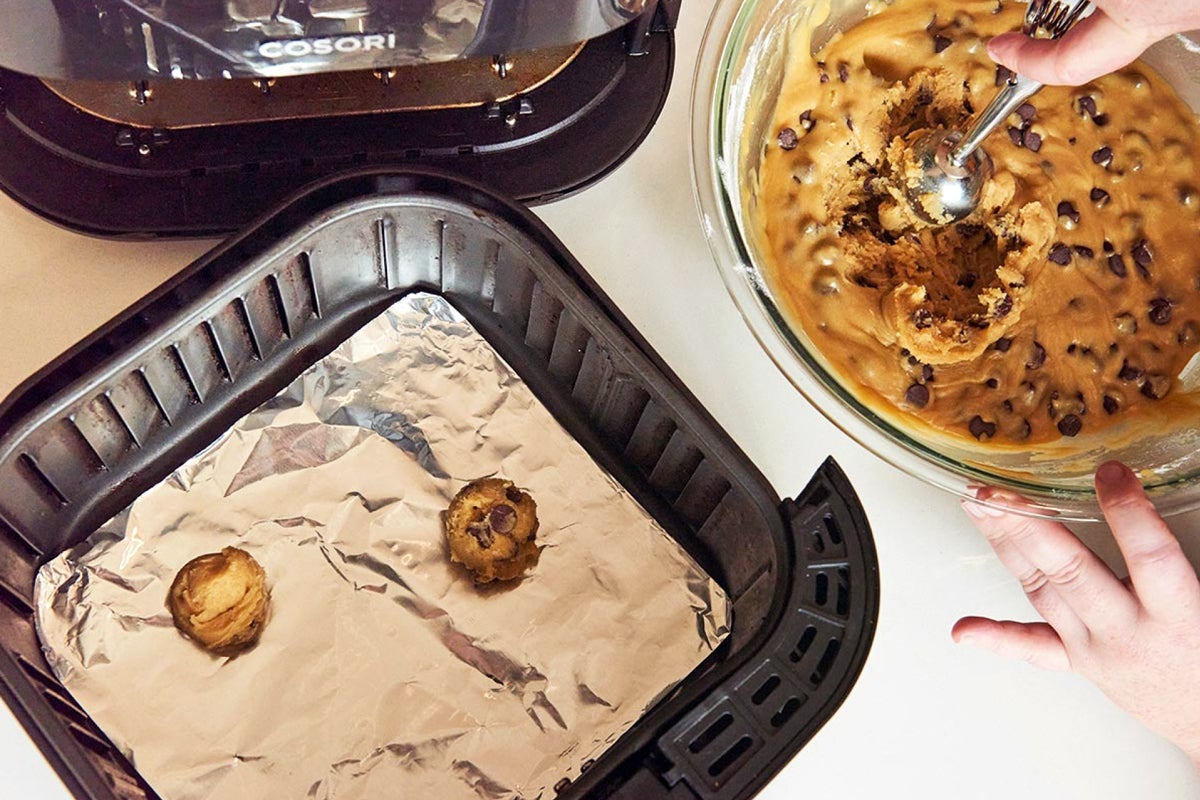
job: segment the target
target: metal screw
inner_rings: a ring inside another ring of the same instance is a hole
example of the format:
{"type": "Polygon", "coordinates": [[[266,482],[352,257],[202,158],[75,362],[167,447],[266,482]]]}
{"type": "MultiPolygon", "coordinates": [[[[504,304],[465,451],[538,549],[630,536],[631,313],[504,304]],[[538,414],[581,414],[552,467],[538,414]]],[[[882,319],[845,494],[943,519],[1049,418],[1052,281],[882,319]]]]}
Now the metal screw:
{"type": "Polygon", "coordinates": [[[509,72],[513,66],[513,62],[505,55],[501,54],[492,57],[491,65],[493,70],[499,77],[503,79],[507,77],[509,72]]]}
{"type": "Polygon", "coordinates": [[[254,84],[263,95],[269,95],[273,86],[274,86],[276,81],[272,78],[266,79],[259,78],[254,81],[254,84]]]}
{"type": "Polygon", "coordinates": [[[374,70],[374,75],[381,83],[385,87],[390,85],[391,79],[395,77],[397,70],[393,68],[392,68],[374,70]]]}
{"type": "Polygon", "coordinates": [[[141,80],[135,82],[130,85],[130,95],[138,105],[144,105],[152,98],[152,91],[146,81],[141,80]]]}
{"type": "Polygon", "coordinates": [[[138,146],[137,151],[141,156],[146,156],[150,155],[151,151],[151,145],[143,143],[138,146]]]}

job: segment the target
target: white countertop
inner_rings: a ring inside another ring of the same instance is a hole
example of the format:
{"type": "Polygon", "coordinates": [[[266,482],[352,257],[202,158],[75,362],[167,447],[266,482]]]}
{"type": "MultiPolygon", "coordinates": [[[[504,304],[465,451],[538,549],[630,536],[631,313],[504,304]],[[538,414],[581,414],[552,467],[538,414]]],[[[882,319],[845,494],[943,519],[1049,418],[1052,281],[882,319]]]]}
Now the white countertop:
{"type": "MultiPolygon", "coordinates": [[[[951,496],[918,482],[874,457],[835,429],[792,388],[756,344],[723,287],[703,238],[692,198],[689,153],[689,82],[708,6],[686,2],[677,37],[676,77],[663,115],[641,148],[613,175],[577,196],[537,211],[783,495],[798,493],[827,454],[833,454],[855,485],[874,530],[882,581],[880,620],[872,651],[858,683],[838,713],[760,795],[765,800],[791,800],[798,797],[907,798],[1181,800],[1200,796],[1200,781],[1185,756],[1116,710],[1098,691],[1074,675],[1046,673],[951,643],[949,626],[965,613],[1027,620],[1033,614],[1017,584],[1002,568],[951,496]]],[[[0,343],[0,396],[9,393],[19,381],[212,245],[206,242],[108,243],[56,229],[0,195],[0,343]]],[[[55,800],[68,795],[7,709],[0,706],[0,795],[55,800]]],[[[1200,515],[1175,521],[1194,563],[1200,563],[1200,515]]],[[[1080,531],[1109,560],[1116,550],[1102,526],[1080,531]]]]}

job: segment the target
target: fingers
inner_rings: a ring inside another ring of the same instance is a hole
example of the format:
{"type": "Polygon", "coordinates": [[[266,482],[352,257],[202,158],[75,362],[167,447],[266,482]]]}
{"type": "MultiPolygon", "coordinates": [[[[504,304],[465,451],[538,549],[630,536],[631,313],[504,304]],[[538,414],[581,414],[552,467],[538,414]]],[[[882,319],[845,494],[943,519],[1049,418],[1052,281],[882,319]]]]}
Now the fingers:
{"type": "Polygon", "coordinates": [[[1062,524],[972,503],[964,503],[965,507],[1007,568],[1018,578],[1034,606],[1065,640],[1074,641],[1086,640],[1089,631],[1102,635],[1126,628],[1136,620],[1138,609],[1136,601],[1107,566],[1062,524]]]}
{"type": "Polygon", "coordinates": [[[1043,623],[1023,623],[1011,621],[999,621],[976,617],[964,617],[954,625],[951,635],[955,642],[974,645],[1008,658],[1023,660],[1043,669],[1059,671],[1066,671],[1071,667],[1067,651],[1060,637],[1050,625],[1043,623]]]}
{"type": "Polygon", "coordinates": [[[1059,40],[1033,39],[1017,32],[995,36],[988,44],[988,52],[992,59],[1023,75],[1048,85],[1080,85],[1122,67],[1136,59],[1151,42],[1146,35],[1125,29],[1100,10],[1080,21],[1059,40]]]}
{"type": "Polygon", "coordinates": [[[1098,501],[1126,562],[1132,584],[1141,603],[1149,613],[1194,618],[1200,614],[1200,582],[1176,538],[1150,502],[1136,476],[1125,466],[1117,462],[1106,462],[1096,472],[1096,488],[1098,501]]]}

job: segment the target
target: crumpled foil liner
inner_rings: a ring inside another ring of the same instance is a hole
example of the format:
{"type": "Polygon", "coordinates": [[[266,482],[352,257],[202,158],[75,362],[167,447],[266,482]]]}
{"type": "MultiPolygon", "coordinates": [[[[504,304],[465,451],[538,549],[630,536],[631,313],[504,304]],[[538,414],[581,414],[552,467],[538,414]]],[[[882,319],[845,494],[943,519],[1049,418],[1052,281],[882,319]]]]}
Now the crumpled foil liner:
{"type": "Polygon", "coordinates": [[[37,623],[47,657],[59,679],[163,798],[546,798],[562,778],[573,778],[709,654],[727,633],[729,608],[725,593],[567,433],[474,329],[441,298],[412,294],[388,310],[78,546],[47,563],[37,577],[37,623]],[[211,656],[176,632],[164,602],[172,578],[186,561],[229,544],[248,550],[266,569],[271,596],[270,616],[257,646],[233,659],[211,656]],[[543,551],[538,565],[519,583],[479,587],[448,558],[439,516],[464,482],[493,473],[514,480],[537,500],[543,551]]]}

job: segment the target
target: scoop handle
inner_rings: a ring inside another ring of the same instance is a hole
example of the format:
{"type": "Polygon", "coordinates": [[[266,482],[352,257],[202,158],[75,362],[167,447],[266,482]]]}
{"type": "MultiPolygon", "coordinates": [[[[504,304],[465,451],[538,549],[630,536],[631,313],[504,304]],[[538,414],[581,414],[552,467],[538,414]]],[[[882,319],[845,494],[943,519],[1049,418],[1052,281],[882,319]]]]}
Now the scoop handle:
{"type": "Polygon", "coordinates": [[[1017,75],[1008,81],[989,103],[971,122],[960,141],[949,154],[950,163],[957,167],[962,165],[996,127],[1044,85],[1021,75],[1017,75]]]}

